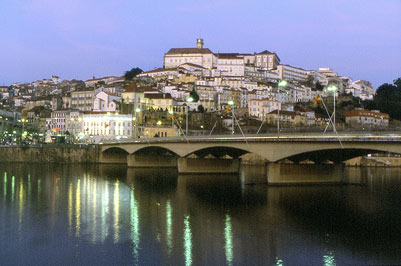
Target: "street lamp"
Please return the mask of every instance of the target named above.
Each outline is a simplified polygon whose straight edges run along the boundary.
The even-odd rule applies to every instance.
[[[234,118],[234,103],[231,99],[229,102],[228,100],[228,104],[231,106],[232,116],[232,135],[234,135],[234,121],[235,123]]]
[[[334,85],[329,85],[331,86],[327,87],[327,91],[333,93],[333,106],[334,104],[333,109],[333,132],[337,131],[336,130],[335,125],[335,114],[336,110],[335,105],[336,94],[338,87]]]
[[[168,111],[168,112],[171,118],[172,123],[173,124],[171,125],[173,129],[174,125],[174,112],[171,110]]]
[[[280,126],[279,122],[280,118],[280,107],[282,106],[278,106],[277,113],[277,133],[279,138],[280,130]],[[288,84],[289,83],[285,80],[281,80],[278,84],[278,93],[280,90],[280,88],[283,88],[287,86]]]
[[[189,135],[188,132],[188,104],[186,106],[186,133],[187,137]],[[194,99],[192,97],[188,97],[187,99],[187,103],[191,103],[192,103]]]
[[[141,109],[140,108],[136,108],[135,110],[135,114],[133,119],[134,121],[134,139],[138,138],[137,137],[137,113],[141,111]]]
[[[27,120],[23,118],[21,119],[22,125],[22,132],[26,131],[24,129],[24,124]],[[21,135],[22,135],[22,134],[21,133]],[[22,138],[22,137],[21,136],[21,138]]]

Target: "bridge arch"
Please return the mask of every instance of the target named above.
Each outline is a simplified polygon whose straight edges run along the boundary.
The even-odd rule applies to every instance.
[[[139,155],[148,155],[167,156],[171,156],[178,157],[179,155],[175,152],[170,149],[164,147],[158,146],[147,146],[137,150],[130,154]]]
[[[110,147],[101,152],[100,155],[99,161],[102,163],[127,163],[127,156],[129,153],[127,150],[121,147]]]
[[[183,157],[187,157],[193,154],[200,158],[204,158],[210,155],[216,158],[220,158],[224,157],[228,155],[232,158],[237,158],[247,153],[251,152],[240,148],[228,146],[210,146],[204,148],[195,150],[190,152],[183,156]]]
[[[335,163],[340,163],[350,159],[376,152],[383,152],[384,150],[373,149],[353,148],[333,148],[329,149],[324,149],[299,153],[281,159],[287,159],[296,163],[302,162],[303,161],[308,160],[312,161],[316,163],[322,163],[328,161]]]
[[[115,153],[119,151],[124,152],[127,154],[129,154],[129,151],[127,150],[122,146],[119,147],[113,146],[109,147],[107,147],[104,151],[103,149],[103,153]]]

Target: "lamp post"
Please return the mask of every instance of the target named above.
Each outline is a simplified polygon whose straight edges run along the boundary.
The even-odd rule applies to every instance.
[[[71,117],[70,119],[71,123],[71,127],[70,130],[71,128],[70,136],[70,140],[72,143],[71,139],[71,135],[72,135],[72,139],[75,139],[75,130],[76,132],[75,125],[75,121],[74,117]]]
[[[171,126],[173,129],[174,125],[174,114],[173,110],[169,110],[168,112],[171,118],[172,124]]]
[[[22,142],[22,135],[23,135],[25,131],[24,128],[24,124],[27,120],[23,118],[21,120],[22,124],[22,128],[21,139]]]
[[[186,134],[188,137],[188,104],[186,106]],[[190,103],[193,102],[193,98],[192,97],[188,97],[187,99],[187,103]]]
[[[327,91],[333,93],[333,132],[337,131],[336,130],[335,125],[335,116],[336,108],[335,103],[337,88],[338,90],[337,86],[333,85],[329,85],[331,86],[327,87]]]
[[[231,101],[228,101],[228,103],[231,107],[232,115],[232,135],[234,135],[234,130],[235,132],[234,127],[235,129],[234,125],[235,121],[234,120],[234,104],[233,100],[229,100]]]
[[[133,119],[134,121],[134,139],[138,138],[137,137],[137,113],[141,111],[141,109],[140,108],[136,108],[135,110],[135,114]]]
[[[279,138],[280,130],[280,122],[279,124],[280,118],[280,107],[282,106],[278,106],[277,113],[277,133]],[[278,84],[278,93],[280,90],[280,88],[283,88],[287,86],[288,84],[286,80],[281,80]]]

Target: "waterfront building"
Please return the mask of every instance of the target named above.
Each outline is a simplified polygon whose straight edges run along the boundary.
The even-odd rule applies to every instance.
[[[79,135],[82,131],[82,120],[83,112],[79,110],[75,109],[68,111],[66,118],[66,133],[68,130],[68,132],[73,139],[77,139]]]
[[[123,114],[106,112],[104,113],[86,113],[82,115],[82,134],[80,134],[82,138],[90,142],[98,142],[102,140],[122,139],[131,138],[132,136],[132,121],[133,119],[131,114]]]
[[[369,111],[371,110],[355,109],[357,110],[346,111],[345,114],[345,120],[347,125],[352,126],[356,126],[361,127],[359,126],[372,127],[380,127],[378,128],[388,127],[389,123],[389,115],[385,113],[381,113],[379,110],[375,110]]]

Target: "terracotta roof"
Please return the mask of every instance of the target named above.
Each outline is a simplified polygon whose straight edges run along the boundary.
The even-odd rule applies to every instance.
[[[123,92],[143,92],[143,89],[142,88],[137,86],[137,85],[133,83],[134,84],[130,84],[124,88],[126,90]]]
[[[220,59],[243,59],[243,55],[238,53],[217,53],[216,56]]]
[[[150,94],[146,94],[145,97],[145,98],[154,99],[172,99],[171,95],[167,93],[154,93]]]
[[[381,118],[381,117],[389,119],[389,115],[385,113],[380,113],[367,110],[352,110],[350,111],[346,111],[345,114],[346,117],[357,116],[370,117]]]
[[[275,52],[271,52],[267,50],[265,50],[263,51],[255,54],[258,54],[256,55],[268,54],[272,54],[276,55],[276,56],[280,62],[280,59],[276,53]]]
[[[166,54],[202,54],[212,54],[211,50],[207,48],[171,48]]]
[[[257,53],[257,55],[266,54],[275,54],[267,50],[264,50],[264,51]]]

